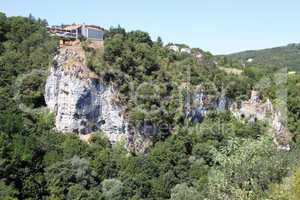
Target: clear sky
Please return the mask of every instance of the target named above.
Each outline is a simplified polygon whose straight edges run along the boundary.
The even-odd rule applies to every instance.
[[[0,0],[0,10],[10,16],[15,15],[28,16],[30,12],[36,17],[47,19],[50,25],[66,23],[82,23],[99,25],[105,28],[120,25],[128,30],[141,30],[149,32],[154,40],[160,35],[164,42],[184,43],[194,47],[198,47],[216,54],[228,53],[251,49],[257,49],[277,46],[300,42],[300,0],[202,0],[90,0]]]

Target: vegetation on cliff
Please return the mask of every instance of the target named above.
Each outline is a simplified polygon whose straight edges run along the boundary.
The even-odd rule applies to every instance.
[[[53,130],[53,116],[45,110],[42,96],[46,75],[40,71],[48,68],[57,47],[57,40],[48,35],[45,28],[45,21],[21,17],[10,17],[0,14],[0,168],[0,199],[103,199],[107,200],[128,199],[242,199],[298,199],[299,187],[299,150],[300,76],[296,74],[287,77],[289,129],[295,134],[291,152],[278,151],[267,131],[268,127],[262,123],[244,123],[233,117],[230,112],[209,112],[202,123],[192,123],[185,118],[184,103],[188,93],[195,91],[199,87],[213,98],[218,95],[222,88],[227,88],[226,95],[235,100],[247,99],[250,88],[265,86],[255,84],[261,80],[276,80],[273,73],[254,66],[250,67],[238,76],[225,73],[214,64],[214,57],[208,53],[204,53],[204,59],[200,61],[191,55],[172,51],[163,47],[161,40],[152,41],[147,33],[139,31],[127,32],[120,27],[110,30],[105,40],[104,52],[94,52],[90,49],[85,50],[92,55],[87,64],[107,82],[115,85],[119,90],[119,102],[128,106],[128,113],[131,123],[137,127],[141,124],[149,124],[159,127],[158,134],[153,136],[155,143],[146,154],[129,155],[122,144],[111,145],[100,133],[93,137],[89,144],[80,141],[76,135],[58,134]],[[262,88],[264,96],[276,101],[276,83],[270,87]],[[179,90],[188,83],[190,90]],[[166,130],[161,124],[169,126]],[[138,96],[131,93],[138,91]],[[23,104],[30,109],[24,109]]]

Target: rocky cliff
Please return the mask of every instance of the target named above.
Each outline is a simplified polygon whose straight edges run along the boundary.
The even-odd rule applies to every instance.
[[[262,121],[266,122],[271,128],[269,132],[273,134],[274,142],[279,149],[290,151],[290,147],[289,143],[291,139],[291,134],[286,127],[282,113],[277,109],[273,105],[272,103],[268,98],[264,103],[261,99],[258,91],[251,91],[251,96],[249,100],[241,102],[241,104],[239,107],[236,103],[232,105],[230,109],[233,114],[239,119],[243,119],[247,120],[251,122]]]
[[[232,102],[229,98],[227,98],[225,94],[221,94],[216,97],[212,98],[208,95],[202,90],[195,90],[190,96],[190,100],[185,102],[185,116],[189,119],[190,119],[192,123],[197,123],[202,122],[204,118],[209,110],[214,110],[222,112],[223,111],[228,110]]]
[[[270,127],[270,132],[274,139],[274,143],[277,145],[278,149],[285,150],[289,151],[290,149],[291,134],[286,127],[286,124],[283,117],[281,112],[273,106],[272,102],[268,98],[264,103],[261,99],[258,91],[251,91],[251,95],[250,99],[246,101],[242,101],[240,105],[226,97],[225,94],[222,94],[217,97],[212,99],[202,91],[195,91],[190,97],[190,103],[185,103],[185,114],[187,118],[191,120],[192,123],[197,123],[202,122],[208,111],[211,110],[221,111],[230,110],[231,112],[237,119],[255,123],[257,121],[263,121],[267,123]]]
[[[68,133],[77,133],[83,137],[94,131],[101,130],[105,133],[111,142],[114,143],[123,139],[127,139],[128,126],[124,116],[123,107],[114,102],[115,93],[113,88],[102,83],[95,73],[89,70],[85,64],[85,59],[83,51],[79,45],[77,46],[67,47],[61,48],[59,54],[55,56],[53,63],[50,69],[50,73],[47,80],[45,90],[45,100],[47,105],[51,112],[55,113],[55,123],[57,131]]]
[[[127,149],[133,152],[144,152],[152,143],[151,137],[157,133],[154,127],[150,124],[146,124],[138,128],[130,127],[124,113],[125,108],[117,103],[116,92],[113,87],[103,83],[100,78],[85,65],[85,59],[84,52],[79,44],[62,48],[55,57],[46,83],[45,94],[45,100],[47,105],[51,112],[55,113],[55,124],[57,131],[65,133],[78,133],[82,139],[87,140],[91,133],[100,130],[106,135],[111,143],[123,140],[126,142]],[[250,121],[263,120],[268,122],[275,133],[274,138],[274,142],[282,149],[289,150],[289,134],[282,120],[281,113],[274,109],[271,101],[262,102],[257,92],[253,91],[250,99],[241,103],[239,108],[228,99],[224,94],[212,100],[201,89],[191,94],[188,102],[186,102],[184,111],[187,118],[194,123],[198,123],[202,121],[208,110],[217,110],[222,111],[230,109],[234,115],[240,119],[243,118]]]

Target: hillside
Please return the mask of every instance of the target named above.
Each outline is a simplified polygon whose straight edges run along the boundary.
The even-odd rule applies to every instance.
[[[226,55],[227,58],[242,62],[246,64],[246,66],[251,65],[255,65],[274,68],[285,66],[290,70],[300,71],[300,44],[288,44],[290,45],[278,47],[259,50],[252,50],[241,52]],[[252,63],[251,61],[252,58]]]
[[[80,38],[69,46],[59,46],[59,38],[50,35],[46,28],[47,21],[31,17],[8,17],[0,12],[0,195],[0,199],[9,200],[67,200],[78,199],[101,200],[194,200],[205,199],[210,200],[299,199],[300,111],[300,74],[290,74],[287,85],[277,84],[278,75],[271,70],[267,72],[253,66],[244,70],[228,69],[226,65],[216,66],[216,57],[199,49],[190,49],[185,45],[164,45],[160,37],[154,42],[148,33],[140,30],[128,31],[120,27],[108,29],[99,49],[86,38]],[[282,89],[288,90],[287,109],[287,121],[281,117],[282,112],[278,109],[282,99],[278,92]]]

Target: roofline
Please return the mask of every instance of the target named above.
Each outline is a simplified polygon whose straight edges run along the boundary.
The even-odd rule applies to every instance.
[[[83,25],[86,27],[94,29],[99,30],[105,31],[105,29],[99,26],[93,25]]]

